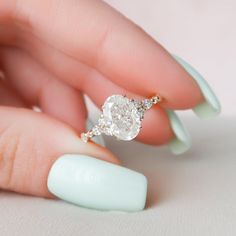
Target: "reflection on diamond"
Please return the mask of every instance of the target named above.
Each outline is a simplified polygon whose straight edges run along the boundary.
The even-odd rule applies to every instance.
[[[120,95],[113,95],[108,98],[105,102],[103,108],[103,119],[102,117],[103,122],[105,122],[110,123],[109,127],[109,131],[115,136],[119,139],[124,140],[131,140],[137,136],[140,130],[141,125],[141,121],[137,107],[132,101],[127,98]]]

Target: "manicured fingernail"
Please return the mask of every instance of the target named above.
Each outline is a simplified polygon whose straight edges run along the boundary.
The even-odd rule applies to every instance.
[[[105,147],[105,145],[106,147],[105,142],[102,136],[102,135],[98,135],[100,136],[94,136],[92,139],[94,142]],[[89,119],[87,119],[87,123],[86,124],[87,130],[89,130],[93,128],[94,127],[94,123]]]
[[[83,155],[74,155],[69,154],[61,156],[53,165],[48,176],[48,190],[59,198],[80,206],[102,210],[134,211],[142,210],[145,206],[147,189],[147,181],[145,176],[139,173],[123,167],[91,157]]]
[[[176,113],[170,110],[167,110],[167,112],[170,122],[172,129],[175,135],[175,138],[168,143],[168,146],[173,153],[177,155],[181,154],[187,151],[191,146],[191,139],[189,134],[176,114]]]
[[[197,71],[190,65],[182,59],[179,57],[175,55],[173,55],[173,56],[179,64],[183,66],[183,67],[192,77],[197,83],[205,99],[205,101],[201,104],[200,104],[193,108],[194,113],[199,117],[202,118],[210,118],[215,116],[219,114],[221,110],[221,106],[219,101],[215,94],[209,85],[205,80],[201,74]]]

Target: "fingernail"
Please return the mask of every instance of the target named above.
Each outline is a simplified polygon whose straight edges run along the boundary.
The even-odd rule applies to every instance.
[[[172,55],[176,60],[192,77],[197,83],[205,99],[203,103],[198,105],[193,108],[194,113],[199,117],[202,118],[210,118],[215,116],[219,114],[221,110],[221,106],[219,101],[215,94],[209,85],[200,73],[197,71],[190,65],[182,59],[176,55]]]
[[[59,198],[80,206],[101,210],[135,211],[141,210],[145,207],[147,188],[147,181],[145,176],[139,173],[123,167],[91,157],[83,155],[75,155],[67,154],[60,157],[53,165],[49,173],[48,180],[48,190]]]
[[[175,135],[175,138],[171,140],[168,144],[168,146],[172,152],[173,153],[177,155],[182,154],[191,148],[191,139],[189,134],[176,114],[176,113],[170,110],[167,110],[167,112],[170,122],[172,129]]]
[[[102,136],[103,135],[98,135],[100,136],[94,136],[92,139],[94,142],[102,146],[106,147],[105,142]],[[88,131],[89,130],[92,129],[94,127],[94,123],[89,119],[87,119],[86,127]]]

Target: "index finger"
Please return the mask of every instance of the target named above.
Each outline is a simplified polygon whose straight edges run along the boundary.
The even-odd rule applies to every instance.
[[[59,1],[55,0],[47,1],[34,1],[30,0],[27,4],[18,4],[21,20],[24,23],[27,16],[27,25],[30,26],[33,34],[44,42],[69,56],[78,60],[94,68],[118,85],[123,87],[128,90],[144,96],[150,96],[154,94],[159,94],[165,99],[164,106],[171,108],[183,109],[192,107],[202,102],[203,98],[202,94],[197,84],[185,70],[171,57],[169,53],[142,30],[126,18],[110,7],[102,1],[83,0],[73,1]]]

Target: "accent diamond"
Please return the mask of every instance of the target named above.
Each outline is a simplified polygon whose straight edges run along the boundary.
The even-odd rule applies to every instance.
[[[153,104],[151,100],[150,99],[147,99],[143,100],[143,107],[147,110],[151,108]]]
[[[94,136],[95,135],[100,135],[101,133],[100,127],[96,125],[97,126],[94,126],[92,130]]]
[[[87,143],[89,138],[86,133],[82,133],[81,135],[81,139],[86,143]]]
[[[112,121],[105,119],[103,115],[102,115],[99,120],[98,123],[99,126],[101,131],[102,132],[107,135],[111,136],[113,135],[112,130]]]

